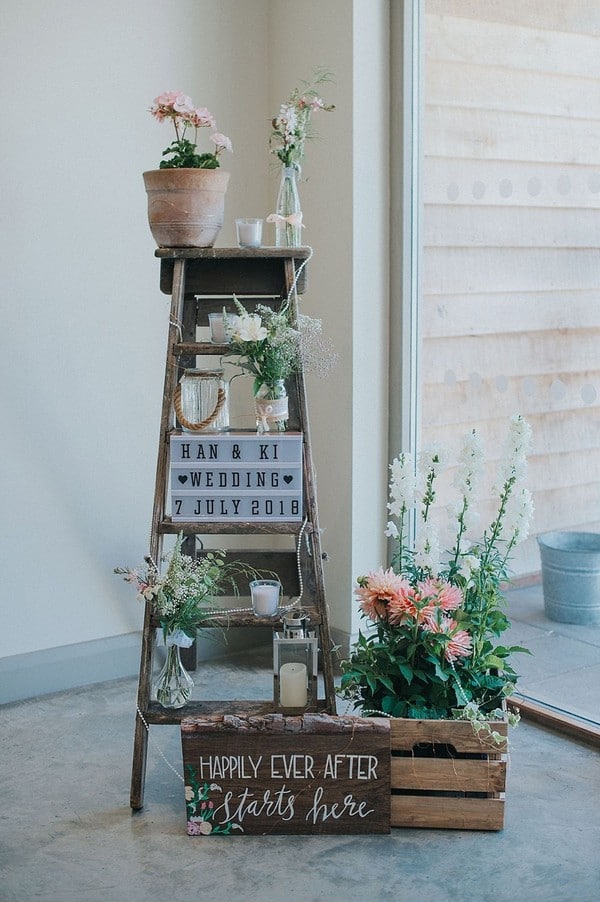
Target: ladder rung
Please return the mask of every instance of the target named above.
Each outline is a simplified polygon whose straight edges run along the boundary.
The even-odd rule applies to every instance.
[[[302,528],[302,521],[284,521],[266,522],[244,521],[209,521],[205,522],[191,521],[174,521],[169,517],[165,517],[159,524],[159,531],[163,534],[176,534],[180,532],[188,534],[298,534]],[[303,532],[308,535],[313,532],[311,523],[306,523]]]
[[[229,344],[224,343],[220,344],[209,342],[179,342],[174,345],[173,349],[175,356],[196,355],[224,355],[230,348]]]
[[[282,617],[258,617],[250,611],[246,611],[219,616],[216,608],[215,615],[208,618],[200,625],[199,629],[205,629],[213,627],[223,628],[244,627],[272,627],[278,629],[282,628],[283,622]],[[316,608],[301,604],[300,609],[309,617],[309,626],[319,626],[322,621],[321,615]],[[151,624],[154,628],[160,628],[160,620],[156,615],[152,615]]]

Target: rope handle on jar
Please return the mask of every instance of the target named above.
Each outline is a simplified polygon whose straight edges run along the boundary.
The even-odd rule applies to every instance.
[[[181,384],[179,383],[176,387],[174,394],[174,407],[179,421],[184,428],[193,431],[200,431],[208,426],[216,420],[227,400],[225,389],[219,388],[217,394],[217,402],[213,411],[203,420],[199,423],[193,423],[186,419],[183,413],[181,402]]]

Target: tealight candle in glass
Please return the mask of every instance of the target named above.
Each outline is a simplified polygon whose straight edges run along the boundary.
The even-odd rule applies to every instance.
[[[224,317],[223,313],[209,313],[208,317],[210,329],[210,336],[211,343],[218,344],[228,344],[230,341],[226,331]]]
[[[249,583],[250,587],[252,605],[255,616],[260,617],[274,617],[278,610],[281,592],[281,583],[276,580],[255,580]]]
[[[242,218],[244,219],[236,219],[236,224],[238,243],[240,247],[260,248],[262,239],[263,219]]]

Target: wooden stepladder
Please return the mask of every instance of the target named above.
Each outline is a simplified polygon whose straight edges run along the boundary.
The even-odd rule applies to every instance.
[[[161,559],[164,535],[183,533],[185,554],[195,555],[198,543],[219,537],[215,547],[227,549],[227,536],[235,537],[235,560],[243,560],[257,569],[277,571],[287,597],[300,597],[300,605],[318,639],[322,672],[314,711],[335,714],[335,703],[329,627],[325,597],[317,503],[304,378],[302,371],[286,380],[289,404],[288,430],[302,435],[302,515],[290,520],[255,518],[202,522],[175,517],[170,505],[169,486],[170,445],[172,434],[177,434],[173,400],[182,371],[198,366],[198,359],[207,359],[209,368],[229,347],[198,339],[198,329],[207,328],[209,312],[234,311],[233,294],[243,299],[244,306],[251,311],[258,303],[277,308],[289,297],[294,317],[297,313],[297,296],[305,289],[305,265],[311,253],[310,248],[161,248],[155,252],[161,261],[160,289],[171,296],[171,302],[154,500],[149,552],[155,562]],[[275,711],[274,700],[192,700],[181,709],[166,709],[151,698],[154,641],[158,622],[146,604],[142,638],[133,757],[130,805],[135,811],[143,807],[148,736],[151,725],[179,723],[183,718],[198,715],[228,713],[260,715]],[[210,625],[227,629],[238,627],[282,628],[281,617],[257,617],[248,609],[249,599],[245,599],[246,610],[211,619]],[[240,536],[252,536],[250,551],[239,551]],[[240,586],[241,596],[248,596],[248,589]],[[249,406],[253,401],[249,387]]]

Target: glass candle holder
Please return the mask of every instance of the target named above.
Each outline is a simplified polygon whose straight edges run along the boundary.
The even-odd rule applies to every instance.
[[[229,428],[228,392],[223,370],[208,370],[186,369],[174,393],[174,405],[179,423],[184,432],[226,432]]]
[[[236,219],[236,224],[238,244],[241,247],[257,248],[261,246],[262,239],[263,219],[243,218],[241,219]]]
[[[210,342],[216,344],[229,344],[230,340],[226,331],[223,313],[209,313],[208,317],[210,329]]]
[[[255,616],[260,617],[274,617],[278,610],[281,593],[281,583],[276,580],[255,580],[250,582],[250,588],[252,605]]]

